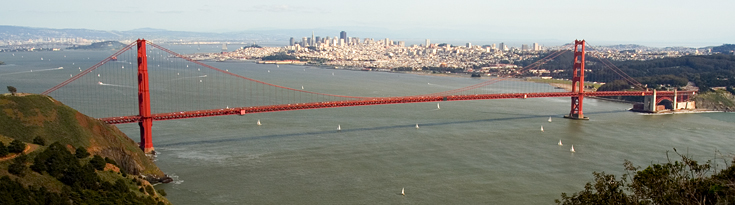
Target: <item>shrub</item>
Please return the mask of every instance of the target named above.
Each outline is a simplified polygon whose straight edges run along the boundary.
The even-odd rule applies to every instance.
[[[76,157],[81,159],[90,156],[90,155],[87,150],[87,149],[83,147],[80,147],[76,149],[75,154]]]
[[[152,186],[145,186],[145,191],[150,195],[155,195],[155,191]]]
[[[26,168],[25,162],[27,161],[27,156],[23,154],[21,154],[21,155],[15,158],[13,164],[9,165],[8,170],[9,173],[19,176],[24,176]]]
[[[0,157],[3,157],[7,155],[8,154],[9,154],[8,148],[3,144],[5,143],[0,142]]]
[[[94,155],[93,159],[89,162],[96,170],[102,170],[105,168],[106,164],[105,160],[101,157],[98,155]]]
[[[25,149],[25,143],[22,142],[18,140],[13,140],[8,147],[8,151],[11,153],[20,153],[24,151]]]
[[[37,136],[37,137],[33,139],[33,143],[36,144],[43,146],[45,146],[45,142],[46,143],[44,139],[39,136]]]

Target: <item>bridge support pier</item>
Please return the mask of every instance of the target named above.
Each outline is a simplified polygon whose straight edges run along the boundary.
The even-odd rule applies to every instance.
[[[575,40],[574,55],[573,73],[572,84],[572,92],[578,94],[577,96],[571,97],[571,109],[569,115],[565,115],[564,117],[569,119],[582,120],[589,120],[589,118],[584,116],[583,111],[584,86],[585,58],[585,40]]]
[[[141,137],[139,145],[142,150],[146,153],[154,151],[152,143],[152,121],[150,107],[150,101],[149,84],[147,68],[146,43],[145,39],[137,39],[138,57],[137,56],[138,65],[138,72],[137,76],[138,80],[138,89],[139,111],[139,115],[141,119],[139,123]]]

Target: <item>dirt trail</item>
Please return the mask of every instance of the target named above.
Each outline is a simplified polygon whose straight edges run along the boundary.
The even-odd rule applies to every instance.
[[[32,152],[38,149],[39,145],[31,144],[26,144],[26,147],[22,153],[25,154],[31,153]],[[3,161],[13,159],[19,155],[17,154],[12,153],[4,157],[0,157],[0,161]]]

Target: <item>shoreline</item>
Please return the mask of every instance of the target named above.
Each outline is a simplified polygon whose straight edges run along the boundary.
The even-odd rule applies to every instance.
[[[410,71],[368,71],[371,72],[382,72],[400,74],[409,74],[421,76],[435,76],[444,77],[467,78],[474,78],[471,75],[463,73],[434,73],[430,72]],[[726,112],[726,111],[703,109],[688,110],[670,111],[662,111],[654,113],[647,113],[643,112],[633,111],[631,107],[628,111],[654,115],[675,114],[709,113]],[[316,67],[322,69],[329,69],[344,70],[365,72],[364,70],[339,68],[323,65],[295,64],[286,64],[288,65],[303,66],[307,66]],[[570,84],[554,82],[540,82],[530,81],[531,82],[548,84],[548,85],[568,91],[572,91],[572,85]],[[607,101],[610,102],[623,103],[632,105],[639,102],[615,99],[588,96],[588,98]],[[595,91],[592,89],[586,89],[586,91]],[[515,80],[523,80],[528,81],[521,78]],[[257,61],[250,61],[257,64]],[[481,77],[478,79],[482,79]]]

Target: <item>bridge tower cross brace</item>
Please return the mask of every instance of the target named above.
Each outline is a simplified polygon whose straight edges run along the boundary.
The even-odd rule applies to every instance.
[[[584,85],[585,59],[585,40],[575,40],[574,53],[573,73],[572,84],[572,92],[578,95],[571,97],[571,109],[569,115],[563,116],[566,118],[580,120],[588,120],[589,118],[584,116],[583,111]]]
[[[137,76],[138,80],[138,93],[139,113],[140,119],[139,123],[141,139],[139,145],[142,150],[146,153],[151,153],[154,149],[152,143],[152,122],[150,101],[149,84],[147,65],[146,44],[146,40],[142,39],[137,39],[137,45],[138,51],[137,55],[138,67],[138,72]]]

